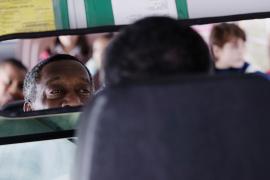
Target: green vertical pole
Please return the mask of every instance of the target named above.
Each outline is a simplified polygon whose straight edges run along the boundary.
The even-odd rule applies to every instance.
[[[69,20],[68,9],[68,5],[67,0],[53,0],[54,10],[56,28],[59,29],[69,29],[70,27]]]
[[[178,16],[179,19],[188,19],[189,17],[188,11],[187,0],[176,0],[176,4],[177,8]]]
[[[85,4],[87,21],[87,25],[88,27],[92,27],[106,25],[114,25],[114,21],[112,5],[111,0],[85,0]]]

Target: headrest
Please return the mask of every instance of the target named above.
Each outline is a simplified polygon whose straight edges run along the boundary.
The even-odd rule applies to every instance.
[[[140,180],[144,179],[153,180],[207,180],[211,179],[220,180],[247,180],[270,179],[269,163],[270,159],[270,113],[269,109],[270,95],[270,82],[255,76],[244,75],[238,76],[188,77],[157,82],[135,83],[106,89],[95,98],[86,108],[81,120],[78,135],[79,136],[76,179],[85,180]]]

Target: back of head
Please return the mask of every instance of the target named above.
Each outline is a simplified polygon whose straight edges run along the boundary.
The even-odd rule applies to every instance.
[[[182,25],[176,20],[166,17],[150,17],[139,21],[128,27],[117,36],[108,47],[105,56],[105,78],[108,83],[114,84],[126,79],[139,79],[182,74],[199,73],[208,73],[211,65],[208,47],[198,33],[197,33],[189,27]]]

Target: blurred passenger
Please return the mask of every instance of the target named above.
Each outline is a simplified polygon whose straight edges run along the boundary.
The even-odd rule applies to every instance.
[[[25,79],[24,84],[23,90],[25,98],[24,111],[29,111],[46,109],[62,107],[71,106],[79,106],[83,105],[92,96],[94,89],[91,75],[87,68],[76,58],[72,56],[59,54],[51,57],[48,59],[39,63],[27,74]]]
[[[212,53],[212,58],[214,62],[215,66],[215,71],[217,74],[238,73],[252,73],[259,72],[259,70],[251,65],[245,61],[245,52],[246,34],[238,25],[229,23],[220,23],[222,24],[215,25],[212,30],[210,36],[210,49]]]
[[[68,54],[76,57],[82,61],[84,63],[88,62],[87,61],[91,56],[91,49],[88,44],[85,36],[69,35],[63,35],[65,36],[60,36],[56,38],[54,47],[52,48],[48,48],[43,52],[40,55],[40,59],[42,59],[43,60],[48,58],[53,55],[58,54]]]
[[[139,21],[128,27],[112,40],[104,54],[105,76],[106,83],[111,84],[116,84],[126,80],[150,79],[187,74],[206,74],[210,72],[211,64],[209,50],[206,44],[199,34],[187,26],[185,26],[176,20],[166,17],[150,17]]]
[[[96,90],[97,90],[101,87],[104,82],[104,69],[102,60],[103,56],[103,53],[105,49],[113,37],[113,34],[109,33],[111,34],[105,34],[98,37],[94,40],[92,45],[93,51],[92,57],[86,64],[87,67],[91,73],[91,74],[93,77]]]
[[[27,68],[19,61],[15,59],[11,58],[0,61],[0,106],[1,108],[5,105],[14,101],[19,100],[23,100],[23,83],[25,76],[27,72]]]

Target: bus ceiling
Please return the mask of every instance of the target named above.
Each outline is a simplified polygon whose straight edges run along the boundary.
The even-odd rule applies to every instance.
[[[1,26],[0,31],[0,41],[12,39],[28,38],[43,37],[55,35],[74,34],[82,34],[102,32],[113,32],[118,31],[121,27],[129,24],[141,18],[149,16],[168,16],[176,18],[180,21],[189,25],[193,25],[222,22],[227,21],[233,21],[251,19],[266,18],[270,17],[270,11],[269,13],[270,4],[268,0],[247,1],[243,0],[233,1],[235,0],[224,0],[220,1],[210,0],[204,0],[203,2],[196,0],[158,0],[152,1],[142,0],[139,2],[131,0],[41,0],[37,1],[33,0],[3,0],[0,4],[0,22]]]

